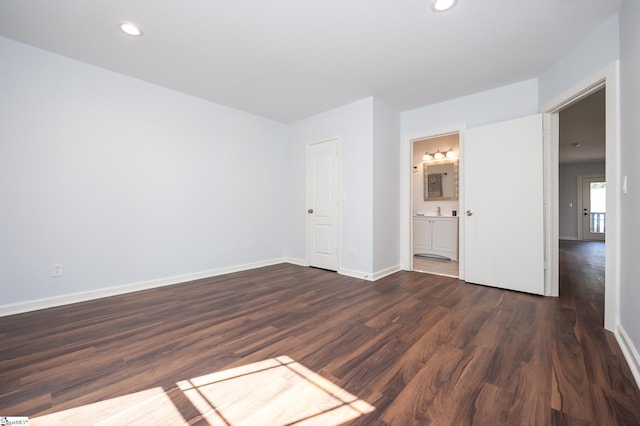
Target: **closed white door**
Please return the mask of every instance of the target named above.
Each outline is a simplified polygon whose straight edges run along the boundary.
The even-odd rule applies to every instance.
[[[606,209],[606,184],[604,176],[598,177],[584,177],[581,179],[582,183],[582,209],[581,213],[582,231],[582,240],[596,240],[605,241]]]
[[[465,210],[465,280],[469,282],[535,294],[544,294],[544,238],[543,169],[543,123],[542,114],[471,129],[466,132],[463,152],[465,172],[464,188]]]
[[[338,228],[339,220],[339,173],[338,140],[325,141],[308,145],[307,170],[307,259],[310,266],[337,271],[339,263],[338,253],[339,243],[339,232]]]

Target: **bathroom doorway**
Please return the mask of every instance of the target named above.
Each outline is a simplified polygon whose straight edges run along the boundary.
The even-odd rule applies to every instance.
[[[459,237],[460,233],[459,218],[459,157],[460,149],[459,132],[412,140],[412,164],[413,168],[412,191],[412,236],[411,241],[412,267],[414,271],[455,277],[459,277]]]

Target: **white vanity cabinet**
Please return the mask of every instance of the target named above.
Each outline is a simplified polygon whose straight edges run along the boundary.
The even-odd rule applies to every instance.
[[[457,260],[458,256],[458,217],[428,216],[414,216],[413,221],[413,255],[428,255],[445,258],[452,260]]]

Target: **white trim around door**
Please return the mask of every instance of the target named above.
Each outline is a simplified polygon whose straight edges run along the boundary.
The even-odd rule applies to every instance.
[[[401,179],[400,216],[401,222],[400,226],[401,268],[407,271],[411,271],[413,267],[412,247],[413,223],[413,164],[413,141],[431,138],[458,133],[459,152],[464,152],[464,132],[466,128],[465,123],[439,129],[434,129],[403,135],[402,141],[401,164]],[[459,213],[459,236],[458,245],[459,279],[464,281],[464,255],[465,245],[463,233],[465,222],[465,217]],[[459,212],[464,211],[464,157],[460,155],[458,167],[459,171]]]

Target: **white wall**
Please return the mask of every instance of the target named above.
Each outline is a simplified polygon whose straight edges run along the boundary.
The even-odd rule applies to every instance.
[[[0,38],[0,200],[0,304],[7,305],[170,277],[174,277],[285,258],[286,174],[286,126],[4,39]],[[64,263],[64,277],[50,278],[50,269],[53,262]]]
[[[578,208],[577,204],[578,198],[578,176],[600,175],[605,176],[605,165],[604,161],[596,161],[598,162],[575,163],[561,164],[559,168],[559,235],[561,239],[578,239]]]
[[[567,56],[539,77],[539,100],[541,106],[553,105],[557,103],[556,97],[571,89],[578,83],[590,77],[593,73],[601,70],[619,58],[619,41],[618,16],[614,15],[609,19],[595,32],[578,46]]]
[[[287,249],[289,260],[303,265],[306,261],[306,155],[306,148],[309,143],[338,138],[340,142],[341,201],[340,252],[339,273],[371,280],[399,270],[399,155],[398,148],[400,129],[400,114],[378,99],[371,97],[301,120],[290,125],[289,162],[288,168],[289,198]]]
[[[289,194],[289,200],[287,216],[287,253],[289,258],[300,263],[306,262],[306,217],[307,213],[305,184],[306,176],[306,148],[309,143],[332,139],[337,137],[340,141],[341,205],[340,244],[342,251],[340,255],[340,269],[343,273],[360,276],[369,275],[373,272],[373,213],[373,98],[367,98],[360,101],[301,120],[290,125],[287,172],[288,172],[287,187]]]
[[[640,3],[636,0],[625,0],[620,11],[621,112],[621,176],[627,176],[628,193],[621,196],[621,244],[620,263],[621,269],[620,292],[620,323],[631,343],[635,348],[636,364],[631,366],[635,369],[636,379],[640,384],[640,377],[638,353],[640,349],[640,287],[639,283],[640,265],[637,258],[640,251],[640,186],[640,143],[640,121],[638,117],[640,113],[640,28]]]
[[[382,275],[394,272],[400,269],[400,253],[399,249],[400,227],[400,154],[399,146],[400,140],[400,115],[397,111],[375,98],[373,102],[373,227],[373,271],[376,278]]]
[[[494,123],[537,113],[538,109],[538,86],[536,78],[504,86],[491,90],[427,106],[402,113],[401,118],[402,134],[419,137],[434,136],[428,132],[464,124],[468,127],[474,127]]]

